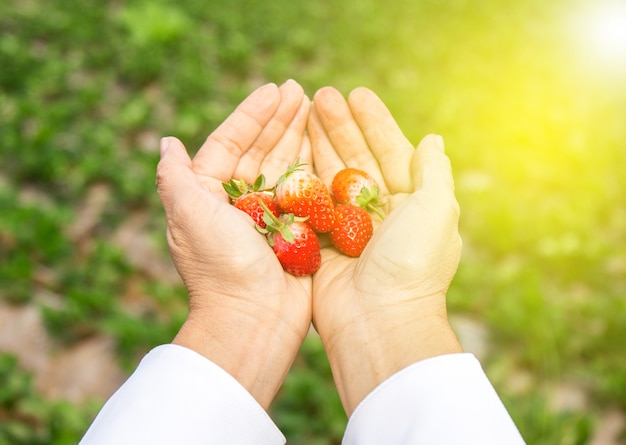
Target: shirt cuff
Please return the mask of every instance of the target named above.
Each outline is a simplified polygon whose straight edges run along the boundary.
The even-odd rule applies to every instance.
[[[476,358],[469,352],[439,356],[418,362],[396,373],[373,390],[358,406],[349,420],[343,441],[343,445],[396,444],[416,443],[439,444],[461,443],[466,444],[524,444],[522,437]]]
[[[163,444],[182,443],[191,445],[213,443],[260,444],[285,444],[285,438],[266,412],[245,388],[228,373],[200,354],[181,346],[169,344],[157,347],[147,354],[131,376],[106,403],[81,441],[81,445],[118,444],[130,443],[137,444]]]

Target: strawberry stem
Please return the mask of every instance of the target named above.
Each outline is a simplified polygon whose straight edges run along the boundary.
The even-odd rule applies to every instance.
[[[274,245],[273,234],[280,233],[285,241],[292,244],[296,241],[293,234],[289,227],[294,221],[303,221],[308,218],[303,218],[295,217],[293,213],[285,214],[278,218],[273,214],[261,200],[259,200],[259,205],[264,209],[263,220],[266,224],[266,229],[256,225],[257,231],[267,235],[268,243],[272,246]]]
[[[368,212],[369,211],[372,211],[379,216],[381,220],[383,220],[385,219],[385,215],[382,213],[378,207],[371,204],[370,203],[367,207]]]

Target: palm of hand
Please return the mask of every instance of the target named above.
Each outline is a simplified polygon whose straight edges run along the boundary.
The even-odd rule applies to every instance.
[[[176,265],[182,273],[193,304],[207,300],[207,283],[211,283],[210,291],[213,299],[218,298],[238,299],[252,308],[256,307],[266,312],[270,309],[279,313],[284,306],[296,303],[306,308],[310,287],[310,278],[299,278],[285,273],[265,239],[259,235],[248,217],[229,203],[222,193],[212,192],[199,188],[193,197],[193,206],[199,217],[185,219],[185,227],[178,227],[172,222],[168,228],[172,256]],[[286,313],[305,313],[309,311],[295,310],[287,310]],[[212,230],[208,227],[225,228],[220,231]],[[305,320],[297,324],[306,324]]]
[[[380,186],[382,198],[387,204],[385,221],[376,228],[373,237],[360,258],[349,258],[329,247],[324,249],[322,267],[314,277],[313,288],[314,322],[321,335],[338,332],[353,322],[394,313],[394,309],[405,311],[409,309],[407,305],[425,298],[444,295],[454,275],[460,256],[461,244],[457,229],[458,209],[454,196],[448,161],[437,144],[434,136],[426,137],[417,149],[413,148],[403,135],[380,100],[368,90],[362,89],[355,90],[346,103],[337,91],[328,88],[319,91],[314,100],[315,109],[309,122],[309,127],[318,175],[328,184],[336,172],[346,166],[360,168],[375,177]]]
[[[221,183],[233,178],[242,179],[251,183],[262,171],[270,184],[282,174],[285,165],[292,163],[296,158],[310,159],[310,150],[303,136],[310,105],[300,86],[294,82],[288,82],[279,87],[268,85],[252,93],[222,125],[211,134],[192,161],[179,141],[173,140],[158,169],[159,192],[168,216],[168,242],[173,260],[189,292],[191,313],[201,313],[208,308],[230,308],[248,318],[260,318],[265,324],[284,323],[297,337],[302,338],[308,329],[311,316],[311,277],[296,277],[285,273],[266,241],[257,232],[251,219],[230,204]]]
[[[238,108],[207,140],[191,162],[179,141],[176,162],[162,163],[159,189],[168,217],[168,235],[174,261],[189,290],[192,309],[208,305],[235,305],[242,313],[286,322],[301,337],[307,331],[312,312],[318,330],[335,331],[357,319],[366,318],[394,307],[406,309],[406,302],[444,294],[456,270],[460,254],[460,241],[457,229],[458,210],[454,195],[448,160],[432,136],[424,139],[416,151],[405,138],[383,103],[368,89],[356,89],[346,102],[337,90],[326,88],[316,93],[314,110],[309,117],[309,102],[296,82],[288,82],[279,88],[264,87],[249,96]],[[376,230],[367,248],[359,259],[342,256],[333,248],[323,248],[322,268],[312,277],[298,278],[285,273],[263,238],[258,235],[250,219],[231,206],[221,184],[233,177],[251,182],[262,171],[272,184],[297,157],[311,165],[310,136],[317,173],[328,186],[337,171],[347,166],[360,168],[375,177],[386,205],[387,218]],[[183,183],[177,189],[164,184],[170,181]],[[308,120],[309,135],[303,134]]]

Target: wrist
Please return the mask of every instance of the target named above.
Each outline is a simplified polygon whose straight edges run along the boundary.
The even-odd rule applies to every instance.
[[[364,317],[356,319],[339,331],[332,337],[322,337],[339,394],[346,413],[350,416],[359,403],[375,388],[394,374],[410,365],[425,359],[446,354],[462,352],[462,348],[448,321],[445,306],[445,296],[432,298],[443,298],[443,303],[430,306],[430,302],[420,302],[410,307],[405,304],[378,311],[375,316]]]
[[[258,315],[248,314],[236,309],[219,307],[210,311],[192,311],[174,339],[173,343],[194,350],[207,358],[233,376],[257,401],[263,408],[267,409],[281,385],[294,359],[305,333],[301,333],[286,324],[276,320],[259,320]]]

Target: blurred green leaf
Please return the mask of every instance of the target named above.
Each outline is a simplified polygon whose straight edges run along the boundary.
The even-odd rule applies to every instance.
[[[346,94],[358,85],[372,88],[382,97],[413,144],[428,132],[442,133],[453,166],[460,205],[464,256],[448,296],[449,312],[467,314],[484,323],[493,340],[485,367],[504,359],[528,370],[543,385],[565,378],[584,381],[592,414],[609,406],[626,406],[623,352],[626,282],[624,190],[626,88],[619,61],[599,60],[584,43],[591,9],[602,5],[554,1],[400,1],[387,9],[372,0],[327,2],[258,1],[248,0],[114,1],[59,0],[45,9],[38,2],[10,0],[0,4],[0,298],[15,304],[41,304],[51,335],[58,340],[77,341],[85,335],[114,335],[123,364],[130,370],[137,354],[171,337],[186,314],[185,291],[179,284],[162,283],[131,263],[112,238],[131,214],[148,214],[147,228],[165,256],[165,219],[153,185],[160,136],[173,133],[184,141],[191,154],[252,89],[268,81],[300,80],[310,98],[322,86],[333,85]],[[271,411],[293,444],[338,444],[346,421],[321,346],[314,336],[306,341]],[[22,397],[28,421],[18,416],[0,424],[0,443],[76,443],[77,431],[89,421],[77,408],[42,400],[15,363],[0,361],[0,373],[10,383],[0,390],[1,399],[14,404]],[[503,384],[503,397],[530,443],[585,443],[595,427],[587,414],[554,412],[545,401],[533,395],[510,395]],[[103,184],[113,192],[84,240],[75,240],[67,230],[82,210],[92,184]],[[134,291],[147,300],[150,311],[138,311],[126,301]]]

